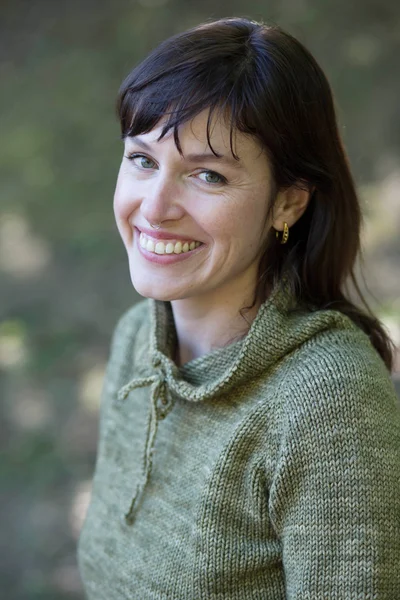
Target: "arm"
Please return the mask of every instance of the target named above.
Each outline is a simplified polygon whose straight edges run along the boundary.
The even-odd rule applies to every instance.
[[[283,562],[288,600],[333,600],[362,599],[393,600],[400,597],[400,415],[399,404],[387,372],[377,358],[358,361],[349,356],[338,359],[319,356],[306,362],[296,375],[296,386],[287,391],[284,430],[275,475],[270,493],[270,512],[273,523],[282,542]]]

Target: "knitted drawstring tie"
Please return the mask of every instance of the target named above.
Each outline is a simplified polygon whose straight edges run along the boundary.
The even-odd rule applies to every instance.
[[[128,512],[124,514],[125,521],[128,525],[132,525],[141,499],[145,488],[151,473],[155,439],[158,427],[158,422],[166,416],[167,410],[170,406],[169,400],[170,396],[167,392],[167,387],[162,373],[151,376],[133,380],[120,389],[118,393],[118,400],[122,401],[126,399],[131,391],[134,389],[151,385],[150,407],[146,432],[146,439],[144,449],[142,475],[136,487]]]

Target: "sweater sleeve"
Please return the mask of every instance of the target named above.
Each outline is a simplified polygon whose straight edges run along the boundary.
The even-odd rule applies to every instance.
[[[283,429],[275,473],[270,490],[269,505],[271,520],[281,541],[287,600],[351,599],[392,600],[400,597],[400,409],[392,382],[380,358],[371,351],[367,353],[335,355],[334,351],[308,358],[295,377],[297,387],[287,390],[283,422]]]

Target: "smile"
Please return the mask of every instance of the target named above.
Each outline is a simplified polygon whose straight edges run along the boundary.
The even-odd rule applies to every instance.
[[[179,254],[188,252],[200,246],[202,242],[196,241],[165,241],[153,239],[141,232],[139,240],[140,246],[149,252],[161,255],[166,254]]]

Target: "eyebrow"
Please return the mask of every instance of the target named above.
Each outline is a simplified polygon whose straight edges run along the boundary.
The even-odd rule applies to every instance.
[[[221,164],[225,163],[230,166],[237,168],[244,168],[240,160],[236,160],[233,156],[216,155],[211,152],[204,153],[192,153],[183,156],[189,162],[200,162],[203,160],[212,161]],[[152,151],[151,146],[139,138],[135,136],[129,136],[125,138],[130,140],[134,143],[140,146],[144,149],[150,152]]]

